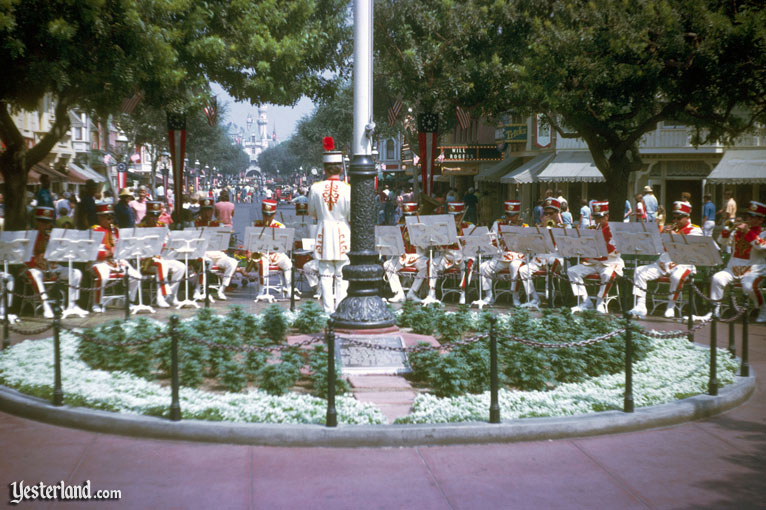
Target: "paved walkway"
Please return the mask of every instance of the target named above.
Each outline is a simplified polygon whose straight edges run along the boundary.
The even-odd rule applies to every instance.
[[[0,501],[10,501],[10,481],[78,484],[90,479],[92,490],[120,489],[123,499],[112,502],[25,502],[20,508],[223,509],[321,508],[513,509],[666,509],[766,509],[766,344],[766,326],[750,326],[750,367],[761,376],[751,399],[741,407],[711,419],[662,429],[578,439],[491,445],[368,449],[290,448],[221,445],[137,439],[87,432],[47,425],[0,413]],[[249,311],[256,311],[264,305],[252,305],[252,299],[245,290],[231,296]],[[721,325],[718,338],[720,346],[727,344],[727,327]],[[699,342],[707,341],[708,327],[696,336]],[[740,333],[737,327],[737,347],[740,351]],[[106,316],[121,317],[116,310]],[[657,326],[671,326],[659,319]],[[159,319],[170,313],[162,310]]]

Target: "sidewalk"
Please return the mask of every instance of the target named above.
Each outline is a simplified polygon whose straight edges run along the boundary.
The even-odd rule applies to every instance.
[[[106,502],[25,502],[21,508],[108,508],[131,509],[166,508],[268,509],[323,508],[341,509],[376,508],[460,509],[507,508],[530,509],[655,509],[753,509],[766,507],[766,385],[766,325],[750,325],[750,368],[759,378],[752,398],[741,407],[711,419],[667,428],[589,438],[507,444],[369,449],[256,447],[135,439],[51,426],[0,413],[0,482],[7,489],[11,481],[59,483],[60,479],[76,485],[90,479],[93,490],[121,489],[122,500]],[[230,301],[242,303],[248,312],[261,308],[243,293]],[[719,325],[718,340],[722,348],[728,343],[727,325]],[[698,343],[708,342],[708,327],[696,335]],[[737,350],[741,353],[741,334],[737,325]],[[669,325],[660,319],[652,327],[663,328]],[[154,316],[162,318],[170,314],[164,310]],[[10,499],[7,491],[0,501]]]

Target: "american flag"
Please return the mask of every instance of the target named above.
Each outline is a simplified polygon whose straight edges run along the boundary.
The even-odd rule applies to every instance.
[[[212,96],[209,100],[207,105],[205,106],[203,110],[206,117],[210,126],[215,126],[217,123],[217,101],[216,96]]]
[[[471,118],[470,113],[464,110],[460,106],[456,106],[456,110],[455,111],[457,119],[461,129],[467,129],[470,124]]]
[[[132,114],[135,109],[144,97],[140,91],[136,91],[132,97],[124,99],[121,105],[120,110],[121,113]]]
[[[401,99],[397,99],[392,106],[388,111],[388,118],[389,124],[393,126],[396,122],[403,105]]]

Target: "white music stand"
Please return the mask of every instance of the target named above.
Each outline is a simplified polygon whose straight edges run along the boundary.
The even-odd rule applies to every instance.
[[[611,231],[616,249],[623,255],[635,255],[633,269],[634,275],[638,265],[638,256],[653,256],[660,255],[664,250],[659,231],[655,223],[639,222],[630,223],[618,222],[609,222],[610,231]],[[636,306],[637,298],[634,293],[634,306]]]
[[[663,233],[661,236],[662,242],[670,257],[673,262],[680,265],[711,266],[722,264],[719,248],[712,237],[683,235],[684,234]]]
[[[405,220],[411,244],[416,247],[428,252],[429,256],[428,272],[429,286],[433,275],[433,249],[439,246],[449,245],[459,243],[455,221],[451,215],[427,215],[425,216],[406,216]],[[431,298],[430,295],[421,303],[424,305],[439,302],[436,298]]]
[[[101,242],[101,235],[95,236],[93,230],[84,231],[54,228],[51,232],[45,255],[46,261],[67,262],[68,268],[67,298],[68,302],[66,309],[62,313],[62,319],[75,314],[81,318],[87,316],[88,312],[79,308],[72,301],[72,292],[71,285],[73,270],[73,262],[90,262],[97,259],[99,249]]]
[[[507,225],[500,225],[499,228],[501,236],[508,250],[525,254],[527,261],[532,261],[534,254],[546,254],[556,252],[556,247],[552,235],[552,229],[545,227],[527,227]],[[526,302],[522,307],[527,307],[531,306],[531,296],[527,291]],[[545,290],[546,298],[551,298],[548,295],[548,286],[547,284]],[[547,264],[548,259],[546,257],[546,269],[548,269]],[[547,278],[551,277],[548,270]]]
[[[0,257],[3,261],[3,270],[5,274],[10,276],[8,269],[8,264],[23,264],[31,259],[33,255],[33,250],[37,235],[37,230],[29,231],[4,231],[0,232]],[[18,319],[6,310],[9,322],[14,322]],[[2,280],[2,290],[4,291],[7,284],[4,277]]]
[[[401,230],[399,226],[380,226],[375,226],[375,246],[380,256],[400,257],[405,251]]]
[[[164,248],[163,257],[170,259],[180,260],[183,259],[186,267],[186,274],[189,275],[189,259],[202,258],[207,248],[208,239],[203,235],[202,231],[188,230],[183,230],[179,231],[170,231],[170,235]],[[184,292],[184,300],[176,304],[176,308],[179,309],[185,306],[191,306],[199,309],[199,305],[193,300],[189,300],[188,283],[187,279]]]
[[[263,253],[269,264],[271,253],[291,253],[295,230],[294,228],[251,227],[247,227],[245,231],[245,248],[252,253]],[[255,302],[263,301],[274,302],[275,297],[269,292],[271,288],[268,277],[268,269],[264,281],[264,285],[259,289],[259,293],[256,297]]]
[[[561,232],[554,232],[554,239],[559,253],[565,258],[599,258],[608,256],[608,251],[606,242],[600,229],[556,229]],[[580,304],[580,300],[578,296],[578,305]]]
[[[492,256],[497,255],[500,251],[497,247],[492,244],[492,234],[486,226],[479,226],[472,229],[468,235],[462,236],[461,241],[463,244],[463,255],[468,258],[476,258],[479,271],[481,271],[482,257],[487,255]],[[490,302],[484,300],[482,296],[482,287],[480,282],[478,286],[479,300],[471,302],[471,306],[476,305],[480,310]]]
[[[168,229],[165,227],[135,228],[129,229],[120,229],[120,235],[115,250],[115,259],[120,260],[126,260],[135,259],[136,264],[136,268],[141,268],[141,259],[155,256],[162,251],[162,246],[168,234]],[[142,297],[142,285],[139,281],[138,290],[138,303],[134,305],[130,305],[131,314],[135,314],[145,311],[152,313],[156,313],[152,306],[143,304]]]

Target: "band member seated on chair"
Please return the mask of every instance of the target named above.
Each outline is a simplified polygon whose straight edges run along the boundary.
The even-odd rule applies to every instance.
[[[518,271],[518,279],[522,281],[528,299],[527,303],[520,305],[532,308],[539,308],[540,303],[540,299],[534,284],[533,277],[537,272],[545,270],[551,273],[557,273],[563,265],[563,258],[559,256],[555,251],[550,253],[538,254],[532,256],[530,260],[524,260]],[[558,223],[561,208],[559,200],[553,197],[546,197],[543,203],[542,227],[562,227],[563,225]],[[549,278],[554,277],[550,273]]]
[[[217,294],[218,299],[222,300],[226,300],[225,290],[231,283],[232,278],[237,269],[238,263],[235,258],[227,256],[225,252],[218,250],[210,250],[205,252],[204,263],[216,266],[223,272]],[[222,226],[220,222],[212,219],[214,204],[214,199],[210,198],[202,198],[200,201],[200,209],[199,216],[195,223],[195,228]],[[201,272],[197,281],[198,285],[194,295],[194,299],[204,299],[205,290],[201,286],[204,278]]]
[[[269,265],[276,265],[282,273],[284,284],[282,291],[284,297],[289,297],[291,285],[291,276],[292,262],[288,254],[275,252],[276,253],[255,253],[251,255],[251,259],[255,261],[259,269],[260,279],[260,283],[262,287],[269,272]],[[262,200],[262,220],[256,220],[253,226],[264,228],[285,228],[285,225],[274,219],[277,209],[277,200],[267,199]],[[299,299],[297,288],[295,292],[296,299]]]
[[[119,237],[119,230],[113,224],[113,214],[112,205],[107,203],[97,203],[96,207],[98,224],[91,227],[95,231],[103,234],[102,240],[97,259],[97,263],[91,267],[94,274],[94,282],[97,288],[94,295],[94,302],[92,311],[97,313],[104,312],[103,297],[105,288],[111,273],[121,279],[127,271],[128,276],[129,300],[135,301],[141,274],[125,260],[118,260],[114,258],[116,244]]]
[[[514,306],[519,306],[518,272],[523,263],[524,255],[520,253],[508,250],[501,234],[501,226],[529,226],[522,222],[520,214],[522,202],[514,200],[504,201],[505,217],[494,222],[491,230],[495,239],[494,244],[500,248],[501,252],[489,260],[482,262],[480,270],[482,288],[486,301],[491,304],[495,301],[492,287],[493,281],[501,270],[508,270]]]
[[[158,307],[167,308],[176,302],[177,291],[186,273],[186,267],[183,261],[166,259],[159,254],[141,261],[141,274],[155,275],[157,282],[157,291],[156,302]],[[146,201],[146,214],[138,225],[140,229],[166,226],[158,220],[162,210],[162,203],[158,201]]]
[[[324,151],[323,160],[326,179],[312,184],[309,193],[309,215],[317,220],[317,232],[314,252],[319,274],[323,308],[326,313],[334,313],[337,305],[346,297],[349,282],[343,278],[342,268],[350,262],[347,253],[350,249],[351,237],[350,228],[351,190],[349,185],[340,180],[340,174],[343,170],[343,154],[339,151],[334,151],[334,140],[330,137],[324,137],[323,142]]]
[[[463,258],[461,241],[450,245],[439,246],[440,254],[434,258],[434,268],[437,275],[454,267],[458,267],[461,274],[459,304],[465,304],[466,300],[465,289],[466,291],[466,285],[470,283],[470,279],[474,258]],[[462,236],[468,234],[473,224],[462,220],[466,211],[464,202],[451,202],[447,204],[447,212],[454,217],[458,236]],[[429,294],[427,300],[429,302],[437,301],[435,296],[436,282],[435,278],[429,279]]]
[[[33,250],[33,258],[27,263],[26,276],[32,281],[35,292],[41,299],[44,317],[49,319],[54,317],[49,298],[44,285],[44,280],[69,279],[68,265],[61,265],[52,261],[47,261],[44,257],[50,237],[51,231],[54,221],[54,209],[50,207],[36,207],[35,212],[35,222],[38,233]],[[76,303],[80,295],[79,289],[82,278],[82,272],[78,269],[72,268],[72,280],[68,282],[68,301],[65,308],[80,313],[87,313],[79,307]],[[12,290],[12,283],[8,288]]]
[[[584,278],[589,275],[599,274],[601,283],[596,299],[596,310],[601,313],[607,313],[606,297],[616,277],[623,275],[624,262],[613,241],[608,223],[609,217],[609,205],[607,201],[593,203],[592,217],[595,222],[595,228],[602,231],[603,237],[607,244],[608,256],[599,258],[584,258],[582,263],[569,268],[568,273],[573,293],[581,303],[571,309],[574,313],[594,308],[589,298],[584,283]]]
[[[668,304],[664,314],[667,318],[675,317],[675,304],[680,294],[684,281],[695,274],[696,270],[694,265],[679,265],[671,261],[669,254],[666,250],[655,263],[638,267],[635,272],[634,279],[633,293],[637,299],[635,307],[629,312],[638,317],[643,317],[647,315],[646,300],[646,289],[649,282],[668,275],[670,279]],[[703,235],[700,227],[691,223],[690,216],[692,206],[689,202],[677,201],[673,205],[672,219],[673,223],[665,227],[663,231],[681,235]]]
[[[418,291],[427,277],[427,267],[428,257],[423,255],[417,248],[410,243],[410,238],[407,230],[405,217],[417,214],[418,204],[415,202],[404,202],[402,206],[403,215],[399,222],[404,242],[405,251],[401,256],[385,261],[383,265],[384,273],[387,277],[393,296],[387,301],[394,303],[403,301],[405,296],[398,273],[402,268],[415,268],[417,272],[406,297],[409,300],[417,302],[421,301],[417,295]]]
[[[756,322],[766,322],[766,306],[764,306],[764,297],[759,287],[766,275],[766,231],[763,227],[766,217],[766,204],[754,201],[750,201],[748,208],[742,214],[746,218],[744,222],[734,224],[733,229],[733,253],[725,269],[715,274],[712,279],[710,298],[716,301],[721,301],[726,286],[736,280],[741,281],[743,292],[752,302],[759,312]],[[720,303],[714,303],[714,309],[708,317],[712,314],[720,315]]]

